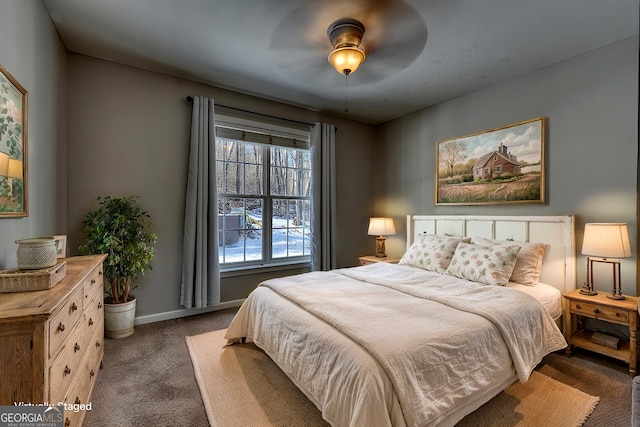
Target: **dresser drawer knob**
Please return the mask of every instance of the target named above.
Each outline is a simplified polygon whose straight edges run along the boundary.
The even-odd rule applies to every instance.
[[[63,332],[65,329],[65,325],[62,323],[60,323],[57,328],[59,330],[57,331]]]
[[[90,377],[94,377],[95,376],[95,372],[92,368],[90,371]]]
[[[64,376],[69,375],[71,373],[71,369],[67,366],[65,366],[64,371]]]
[[[593,313],[595,314],[599,314],[600,312],[601,311],[597,308],[594,308]]]
[[[95,343],[96,348],[99,348],[101,345],[99,341],[96,341],[96,345]]]
[[[91,318],[90,317],[88,324],[90,325],[88,326],[92,326],[94,323],[93,319]]]
[[[102,276],[103,274],[102,270],[99,271],[99,276]]]
[[[65,418],[65,427],[69,427],[71,424],[71,420],[69,418]]]
[[[98,305],[98,309],[101,309],[103,306],[102,302],[99,302]]]
[[[582,308],[580,304],[576,304],[576,308],[579,309],[581,309]]]
[[[76,302],[72,303],[71,307],[71,311],[73,312],[77,310],[78,308],[76,304],[74,303]]]
[[[91,282],[92,285],[96,283],[96,280],[94,279],[92,279]]]
[[[80,345],[77,343],[75,343],[74,348],[74,352],[76,352],[80,350]]]

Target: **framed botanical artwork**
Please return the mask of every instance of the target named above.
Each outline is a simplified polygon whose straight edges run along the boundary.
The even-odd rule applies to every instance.
[[[545,118],[541,117],[454,139],[438,141],[436,145],[436,205],[471,205],[529,203],[545,203]]]
[[[56,252],[56,258],[65,258],[66,256],[66,248],[67,236],[65,235],[54,235],[53,237],[55,242]]]
[[[26,90],[10,75],[6,69],[0,66],[0,217],[21,217],[28,216],[27,153],[27,135],[28,95]]]

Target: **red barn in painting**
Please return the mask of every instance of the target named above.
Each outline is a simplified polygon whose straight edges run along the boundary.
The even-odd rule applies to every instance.
[[[508,152],[508,147],[501,143],[497,151],[494,151],[483,156],[477,161],[473,167],[473,173],[474,181],[481,179],[489,180],[504,175],[521,175],[521,166],[516,157],[516,156]]]

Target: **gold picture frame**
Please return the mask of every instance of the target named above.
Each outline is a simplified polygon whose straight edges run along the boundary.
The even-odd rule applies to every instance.
[[[4,67],[0,66],[0,217],[23,217],[28,216],[27,154],[28,106],[28,93]]]
[[[533,119],[482,132],[453,139],[437,141],[436,148],[436,184],[435,201],[436,205],[477,205],[521,203],[536,204],[545,203],[545,146],[546,120],[543,116]]]

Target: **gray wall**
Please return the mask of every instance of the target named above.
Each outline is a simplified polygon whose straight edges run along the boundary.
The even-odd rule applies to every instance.
[[[68,212],[70,249],[76,253],[80,242],[79,227],[85,212],[95,208],[95,198],[100,195],[138,195],[141,205],[150,213],[158,235],[153,269],[140,279],[141,287],[134,292],[138,297],[137,316],[155,320],[155,314],[179,311],[183,219],[191,109],[185,99],[188,94],[212,97],[219,104],[306,122],[322,121],[335,124],[339,128],[336,136],[338,196],[338,248],[337,261],[339,266],[357,265],[357,256],[371,252],[373,247],[366,234],[369,217],[373,208],[373,177],[375,129],[371,126],[209,86],[71,53],[69,57],[69,183]],[[244,298],[267,275],[252,274],[224,278],[221,285],[222,302]],[[294,270],[278,273],[287,274],[298,272]]]
[[[580,254],[584,223],[589,222],[628,222],[633,256],[622,261],[623,293],[636,295],[637,216],[638,70],[638,36],[578,56],[512,80],[409,115],[380,127],[377,148],[377,163],[384,169],[375,185],[375,211],[395,218],[399,226],[398,235],[387,240],[388,253],[398,256],[404,252],[406,238],[406,214],[427,214],[576,215],[576,248]],[[436,141],[467,135],[541,116],[547,117],[547,204],[538,205],[435,206],[435,169]],[[586,275],[586,257],[578,255],[577,286],[582,286]]]
[[[388,254],[399,256],[404,251],[405,215],[409,213],[514,214],[575,214],[577,218],[577,246],[580,250],[584,222],[621,221],[629,223],[634,256],[623,261],[623,292],[636,295],[637,207],[638,37],[620,42],[490,88],[424,110],[376,128],[327,115],[184,80],[66,53],[41,2],[37,0],[3,0],[0,4],[0,62],[29,91],[29,217],[0,219],[0,268],[15,267],[16,238],[68,233],[70,253],[78,253],[80,220],[98,195],[137,195],[154,220],[159,236],[154,270],[141,279],[139,317],[181,310],[178,301],[180,269],[182,213],[190,107],[183,99],[188,95],[212,96],[218,103],[308,122],[325,121],[338,125],[337,143],[338,209],[339,222],[338,265],[354,265],[359,255],[373,253],[374,239],[365,234],[369,215],[394,215],[399,234],[388,239]],[[434,206],[435,142],[540,116],[548,117],[547,205],[458,207]],[[264,275],[247,275],[224,279],[222,297],[226,302],[244,297]],[[584,281],[584,257],[578,256],[578,285]],[[377,138],[376,153],[371,147]]]
[[[0,64],[28,91],[28,122],[27,135],[29,216],[22,218],[0,218],[0,269],[14,268],[16,264],[16,239],[45,235],[66,234],[66,193],[67,109],[67,55],[44,7],[39,0],[2,0],[0,4]]]

